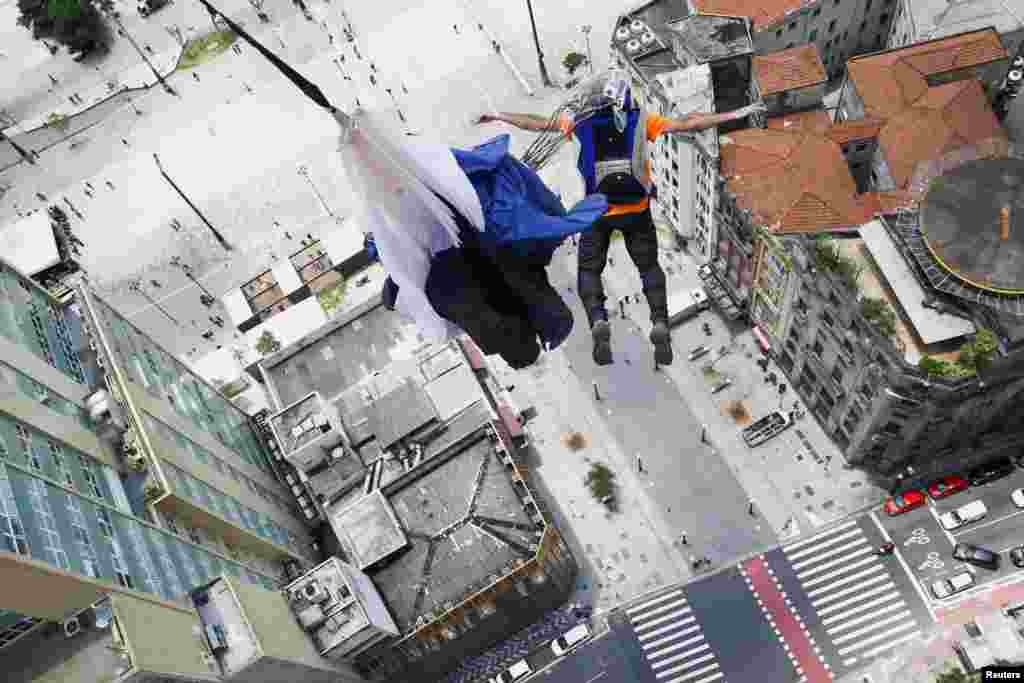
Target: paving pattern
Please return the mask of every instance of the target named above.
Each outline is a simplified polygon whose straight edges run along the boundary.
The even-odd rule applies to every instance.
[[[688,604],[682,590],[676,589],[629,608],[626,612],[642,648],[656,679],[665,683],[708,683],[724,678],[723,673],[710,644],[706,640],[692,608]]]

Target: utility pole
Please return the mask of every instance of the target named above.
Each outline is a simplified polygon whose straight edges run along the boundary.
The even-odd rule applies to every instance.
[[[168,318],[171,322],[180,327],[180,322],[175,318],[158,302],[142,289],[141,280],[137,279],[129,283],[129,290],[142,296],[148,303],[156,308]]]
[[[121,20],[120,13],[116,11],[111,13],[120,31],[140,56],[149,68],[163,88],[168,94],[175,95],[179,95],[166,81],[161,73],[156,69],[143,50],[140,48],[131,35],[125,28]]]
[[[588,66],[590,74],[594,74],[594,69],[591,51],[590,40],[589,38],[592,28],[590,24],[581,26],[581,30],[585,36],[586,42]]]
[[[208,228],[223,248],[227,251],[231,251],[232,247],[220,232],[215,228],[169,176],[164,169],[159,159],[158,155],[154,152],[153,156],[160,173],[167,182],[199,217]]]
[[[7,136],[4,132],[0,131],[0,141],[6,140],[19,154],[24,160],[32,164],[36,164],[35,160],[30,153],[19,145],[11,138]]]
[[[298,169],[298,174],[305,178],[321,205],[328,215],[337,220],[337,217],[326,203],[310,177],[308,167],[304,165],[300,165]]]
[[[549,76],[545,65],[543,52],[540,46],[531,0],[526,0],[526,2],[530,18],[535,46],[538,57],[539,67],[542,84],[546,87],[551,87],[552,83]]]

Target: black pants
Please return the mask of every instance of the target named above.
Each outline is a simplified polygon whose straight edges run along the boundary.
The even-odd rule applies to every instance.
[[[599,320],[607,320],[606,299],[601,276],[607,262],[611,236],[614,229],[622,232],[628,254],[639,272],[643,291],[650,307],[652,320],[668,320],[667,299],[665,274],[658,262],[658,244],[656,230],[648,208],[644,212],[600,217],[589,230],[582,234],[579,241],[578,262],[578,290],[591,326]]]

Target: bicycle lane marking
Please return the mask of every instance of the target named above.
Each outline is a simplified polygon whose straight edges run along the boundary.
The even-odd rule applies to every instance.
[[[914,588],[920,597],[933,622],[937,622],[938,618],[936,612],[917,575],[911,568],[903,556],[898,545],[894,552],[896,558],[906,574],[910,583]],[[887,541],[892,541],[891,537],[879,519],[876,512],[872,511],[868,515]]]
[[[819,649],[809,634],[800,616],[789,606],[779,587],[771,569],[767,565],[762,555],[742,563],[741,568],[750,588],[769,622],[776,627],[784,643],[791,660],[805,683],[829,683],[834,678],[828,666],[819,656]]]

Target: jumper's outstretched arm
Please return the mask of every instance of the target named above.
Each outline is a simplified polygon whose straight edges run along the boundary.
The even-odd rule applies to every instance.
[[[721,114],[699,113],[693,113],[678,119],[671,119],[669,124],[664,129],[663,133],[683,132],[707,129],[728,122],[744,118],[754,112],[764,110],[764,106],[759,104],[753,104],[733,111]]]

